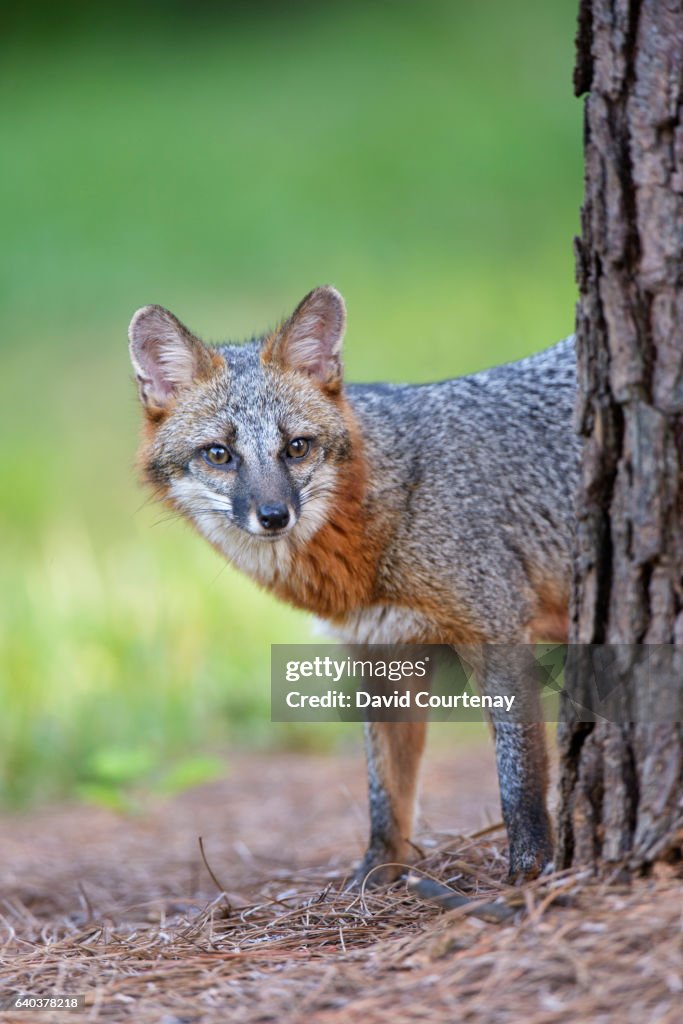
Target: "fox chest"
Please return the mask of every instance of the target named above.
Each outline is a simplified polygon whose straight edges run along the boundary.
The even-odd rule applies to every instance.
[[[408,607],[397,605],[373,605],[355,610],[343,617],[326,624],[340,639],[348,643],[369,644],[429,643],[438,642],[433,621],[422,613]]]

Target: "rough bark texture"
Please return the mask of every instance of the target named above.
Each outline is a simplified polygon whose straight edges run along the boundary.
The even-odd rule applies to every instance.
[[[679,0],[581,0],[577,41],[575,94],[589,93],[585,101],[585,189],[581,238],[575,242],[580,297],[577,311],[578,427],[585,444],[578,508],[578,537],[571,638],[574,644],[683,644],[683,3]],[[679,721],[648,722],[647,708],[637,706],[629,724],[562,722],[560,727],[561,799],[558,833],[559,866],[617,861],[639,868],[660,857],[680,855],[683,817],[683,727]],[[648,693],[655,705],[673,685],[683,686],[668,658]],[[568,676],[568,686],[580,699],[583,680],[580,655]],[[621,649],[624,671],[637,676],[635,648]]]

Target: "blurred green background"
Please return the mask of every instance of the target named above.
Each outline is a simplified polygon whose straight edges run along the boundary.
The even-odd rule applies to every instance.
[[[189,529],[145,501],[133,468],[139,417],[125,345],[131,312],[146,302],[164,303],[207,340],[238,339],[268,328],[317,283],[332,282],[345,294],[350,312],[345,362],[350,379],[425,380],[454,375],[541,349],[572,330],[574,299],[572,239],[577,230],[581,183],[581,110],[570,89],[576,0],[463,3],[454,0],[196,5],[158,3],[36,8],[7,22],[0,63],[2,246],[0,250],[2,613],[0,625],[0,779],[3,800],[13,803],[71,793],[116,804],[137,781],[169,792],[220,770],[219,757],[235,745],[326,744],[339,734],[329,726],[274,726],[269,723],[269,644],[310,638],[308,617],[282,606],[231,570]]]

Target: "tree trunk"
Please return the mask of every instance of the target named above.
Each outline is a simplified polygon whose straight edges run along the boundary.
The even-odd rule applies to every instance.
[[[567,709],[559,728],[561,801],[558,826],[557,866],[621,862],[636,870],[659,858],[680,857],[683,840],[683,727],[679,714],[683,677],[683,646],[639,648],[635,645],[683,645],[683,3],[679,0],[581,0],[575,76],[575,94],[589,93],[585,101],[585,196],[576,255],[579,301],[577,310],[578,428],[585,444],[577,505],[578,521],[571,639],[566,691],[580,701],[585,697],[587,645],[615,644],[621,673],[635,686],[624,697],[624,714],[616,721],[577,721]],[[651,674],[646,698],[640,682],[643,651],[648,652]],[[672,715],[657,714],[668,703]]]

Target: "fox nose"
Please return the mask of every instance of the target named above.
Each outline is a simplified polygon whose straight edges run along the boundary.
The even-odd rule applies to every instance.
[[[286,505],[282,503],[273,503],[271,504],[263,504],[259,506],[256,513],[259,523],[266,529],[271,530],[284,528],[287,524],[290,518],[288,509]]]

